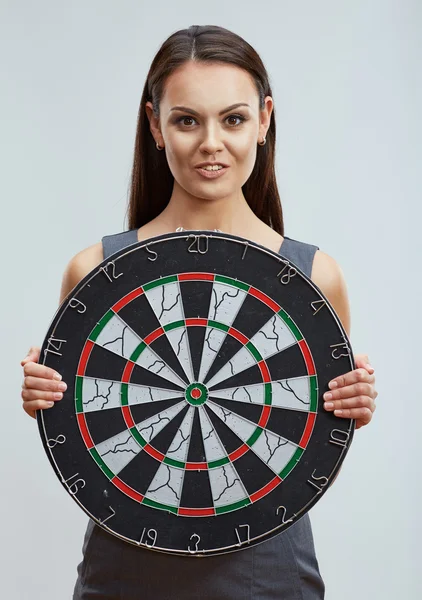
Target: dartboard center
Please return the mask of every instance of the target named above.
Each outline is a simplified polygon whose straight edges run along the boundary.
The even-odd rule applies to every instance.
[[[198,382],[194,382],[188,386],[185,392],[185,397],[188,403],[194,406],[199,406],[205,403],[207,399],[208,395],[208,391],[206,387],[202,384]]]

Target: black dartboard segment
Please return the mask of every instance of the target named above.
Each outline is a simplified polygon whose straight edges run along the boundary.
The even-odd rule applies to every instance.
[[[216,232],[171,233],[138,243],[116,253],[83,279],[66,298],[53,319],[41,351],[42,362],[60,372],[68,385],[64,398],[48,411],[38,411],[38,424],[46,452],[62,484],[90,517],[107,531],[132,544],[168,553],[206,556],[247,548],[283,531],[309,510],[326,491],[345,457],[353,436],[354,420],[339,419],[323,409],[323,396],[331,379],[354,368],[351,346],[341,323],[322,292],[293,264],[281,255],[241,238]]]

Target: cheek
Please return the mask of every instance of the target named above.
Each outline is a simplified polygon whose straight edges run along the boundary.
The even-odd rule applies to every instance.
[[[187,169],[191,161],[190,157],[194,151],[194,144],[189,142],[185,137],[172,136],[171,138],[166,140],[166,154],[169,167],[174,176],[175,172],[179,172],[183,169]]]
[[[253,133],[244,136],[240,139],[236,140],[236,144],[233,145],[232,152],[235,157],[242,174],[245,172],[251,173],[255,163],[257,151],[256,137]]]

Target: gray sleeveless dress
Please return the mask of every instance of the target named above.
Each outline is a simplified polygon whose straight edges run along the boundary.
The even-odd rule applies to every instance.
[[[72,600],[277,600],[319,600],[324,598],[325,586],[321,577],[315,551],[309,514],[307,513],[286,531],[271,539],[251,548],[228,554],[203,558],[173,556],[136,547],[120,540],[99,527],[90,519],[85,535],[83,546],[83,560],[77,567],[78,575]],[[318,247],[285,237],[279,253],[294,263],[310,278],[314,255]],[[103,237],[104,258],[127,246],[137,242],[137,229]]]

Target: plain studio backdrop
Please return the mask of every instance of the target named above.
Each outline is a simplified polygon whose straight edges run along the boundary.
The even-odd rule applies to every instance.
[[[1,347],[3,420],[1,430],[1,543],[2,597],[11,600],[59,600],[71,598],[87,517],[61,486],[44,454],[36,423],[22,412],[20,394],[22,375],[19,363],[31,345],[40,345],[57,307],[62,273],[71,256],[105,235],[123,230],[138,107],[149,64],[164,39],[176,30],[194,24],[217,24],[243,35],[259,52],[271,77],[277,117],[277,173],[284,211],[286,236],[317,245],[337,260],[345,274],[350,298],[352,319],[351,343],[355,353],[367,352],[376,370],[378,397],[373,423],[357,431],[339,478],[310,513],[321,571],[327,586],[326,600],[411,600],[422,597],[420,570],[421,492],[419,433],[421,393],[418,382],[417,343],[419,316],[420,231],[421,93],[422,4],[417,0],[248,1],[235,5],[163,0],[159,2],[95,0],[69,2],[0,1],[2,90],[0,95],[1,125]]]

